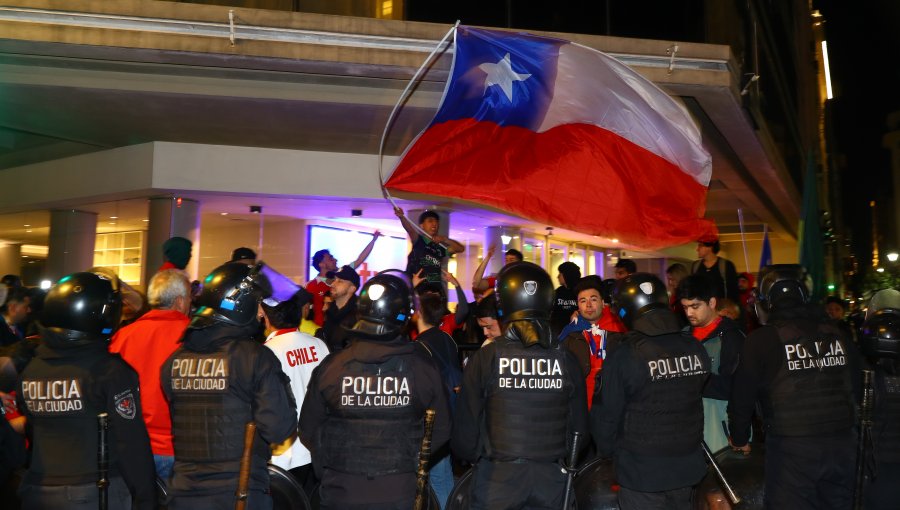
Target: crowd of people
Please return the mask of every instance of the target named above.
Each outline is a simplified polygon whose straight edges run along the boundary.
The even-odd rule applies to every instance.
[[[301,288],[258,260],[252,249],[241,248],[197,285],[183,271],[191,255],[191,242],[177,238],[164,245],[165,263],[148,283],[146,298],[100,267],[62,277],[45,295],[28,290],[12,276],[0,284],[0,312],[5,322],[0,339],[0,392],[6,419],[0,421],[2,501],[25,508],[96,507],[102,491],[111,508],[157,508],[160,485],[170,508],[231,508],[238,499],[251,508],[272,508],[269,470],[284,469],[309,499],[326,509],[406,509],[422,494],[417,482],[427,411],[431,411],[429,489],[444,509],[462,469],[472,466],[469,509],[561,508],[568,499],[567,482],[578,467],[566,460],[600,458],[613,462],[620,509],[688,509],[707,470],[702,446],[749,455],[764,444],[766,508],[851,508],[854,498],[861,372],[865,366],[875,373],[876,404],[867,461],[870,473],[868,508],[896,508],[900,498],[900,386],[895,362],[900,321],[900,294],[882,294],[862,330],[848,325],[841,300],[812,303],[808,277],[799,265],[764,267],[757,280],[720,256],[717,239],[700,239],[696,263],[670,265],[665,278],[639,271],[633,259],[619,259],[612,280],[585,274],[572,261],[559,264],[556,289],[548,273],[510,248],[499,274],[484,275],[496,248],[489,247],[471,282],[476,301],[467,304],[460,282],[444,270],[446,259],[465,247],[439,235],[440,217],[426,210],[415,225],[397,209],[413,247],[405,270],[387,270],[362,283],[356,269],[375,248],[378,231],[353,263],[341,266],[327,249],[312,254],[313,280]],[[457,310],[448,310],[447,282],[457,291]],[[98,473],[98,449],[108,452],[105,471]]]

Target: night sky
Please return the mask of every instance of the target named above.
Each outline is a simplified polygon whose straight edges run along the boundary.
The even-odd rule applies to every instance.
[[[852,231],[852,246],[861,266],[870,265],[872,240],[871,217],[868,202],[874,199],[879,203],[879,247],[882,252],[900,248],[894,238],[896,217],[893,206],[889,151],[882,147],[882,139],[887,131],[887,114],[900,110],[900,3],[896,0],[872,0],[860,2],[849,2],[845,0],[816,0],[815,5],[825,17],[834,92],[832,116],[836,149],[845,157],[846,170],[843,176],[843,199],[845,220]]]

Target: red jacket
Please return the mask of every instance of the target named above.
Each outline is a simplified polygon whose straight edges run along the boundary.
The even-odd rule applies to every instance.
[[[171,430],[171,419],[168,403],[162,392],[160,384],[160,371],[163,364],[179,345],[180,340],[190,321],[188,317],[180,312],[172,310],[151,310],[136,321],[118,331],[113,337],[109,347],[110,352],[119,353],[125,361],[131,365],[139,375],[140,392],[143,417],[149,434],[153,454],[170,456],[174,455]]]

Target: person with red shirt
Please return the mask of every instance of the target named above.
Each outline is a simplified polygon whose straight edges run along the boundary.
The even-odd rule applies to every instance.
[[[324,307],[326,295],[330,292],[332,279],[328,277],[328,272],[337,272],[339,267],[337,259],[326,248],[316,252],[313,256],[311,262],[312,267],[317,271],[317,275],[304,287],[313,297],[312,306],[314,323],[321,328],[325,321]],[[370,254],[377,239],[383,234],[376,230],[371,241],[363,248],[356,260],[350,263],[349,267],[354,270],[363,263]]]
[[[151,310],[129,325],[116,332],[109,346],[109,352],[118,353],[138,373],[142,406],[142,413],[150,439],[157,475],[165,481],[171,477],[174,460],[169,405],[163,394],[160,383],[160,370],[164,362],[177,348],[180,340],[190,321],[188,316],[191,305],[191,283],[182,271],[170,269],[156,273],[151,280],[148,289],[148,296]]]
[[[559,336],[563,346],[573,352],[578,359],[585,376],[588,408],[591,407],[597,378],[608,353],[618,345],[621,333],[625,331],[623,325],[609,310],[602,298],[600,277],[589,276],[581,279],[575,287],[576,301],[578,308],[578,314],[575,320],[566,325]]]
[[[717,283],[702,274],[693,274],[683,279],[676,288],[689,323],[692,336],[702,343],[711,361],[711,372],[703,392],[704,422],[704,439],[713,453],[729,445],[722,422],[728,420],[727,405],[731,395],[733,377],[738,365],[740,352],[743,347],[744,335],[738,323],[727,317],[720,316],[717,311]]]

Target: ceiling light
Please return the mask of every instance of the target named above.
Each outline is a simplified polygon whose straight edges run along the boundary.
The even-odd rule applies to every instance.
[[[222,216],[226,216],[230,213],[226,212],[221,212],[220,215]]]
[[[31,233],[32,231],[32,229],[28,229],[27,228],[26,233]]]
[[[143,219],[142,222],[149,222],[149,219]]]
[[[25,224],[22,226],[27,227],[31,227],[31,225],[29,224]]]
[[[118,216],[110,216],[109,219],[118,219]]]
[[[611,242],[615,244],[619,243],[619,240],[617,239],[611,239]]]

